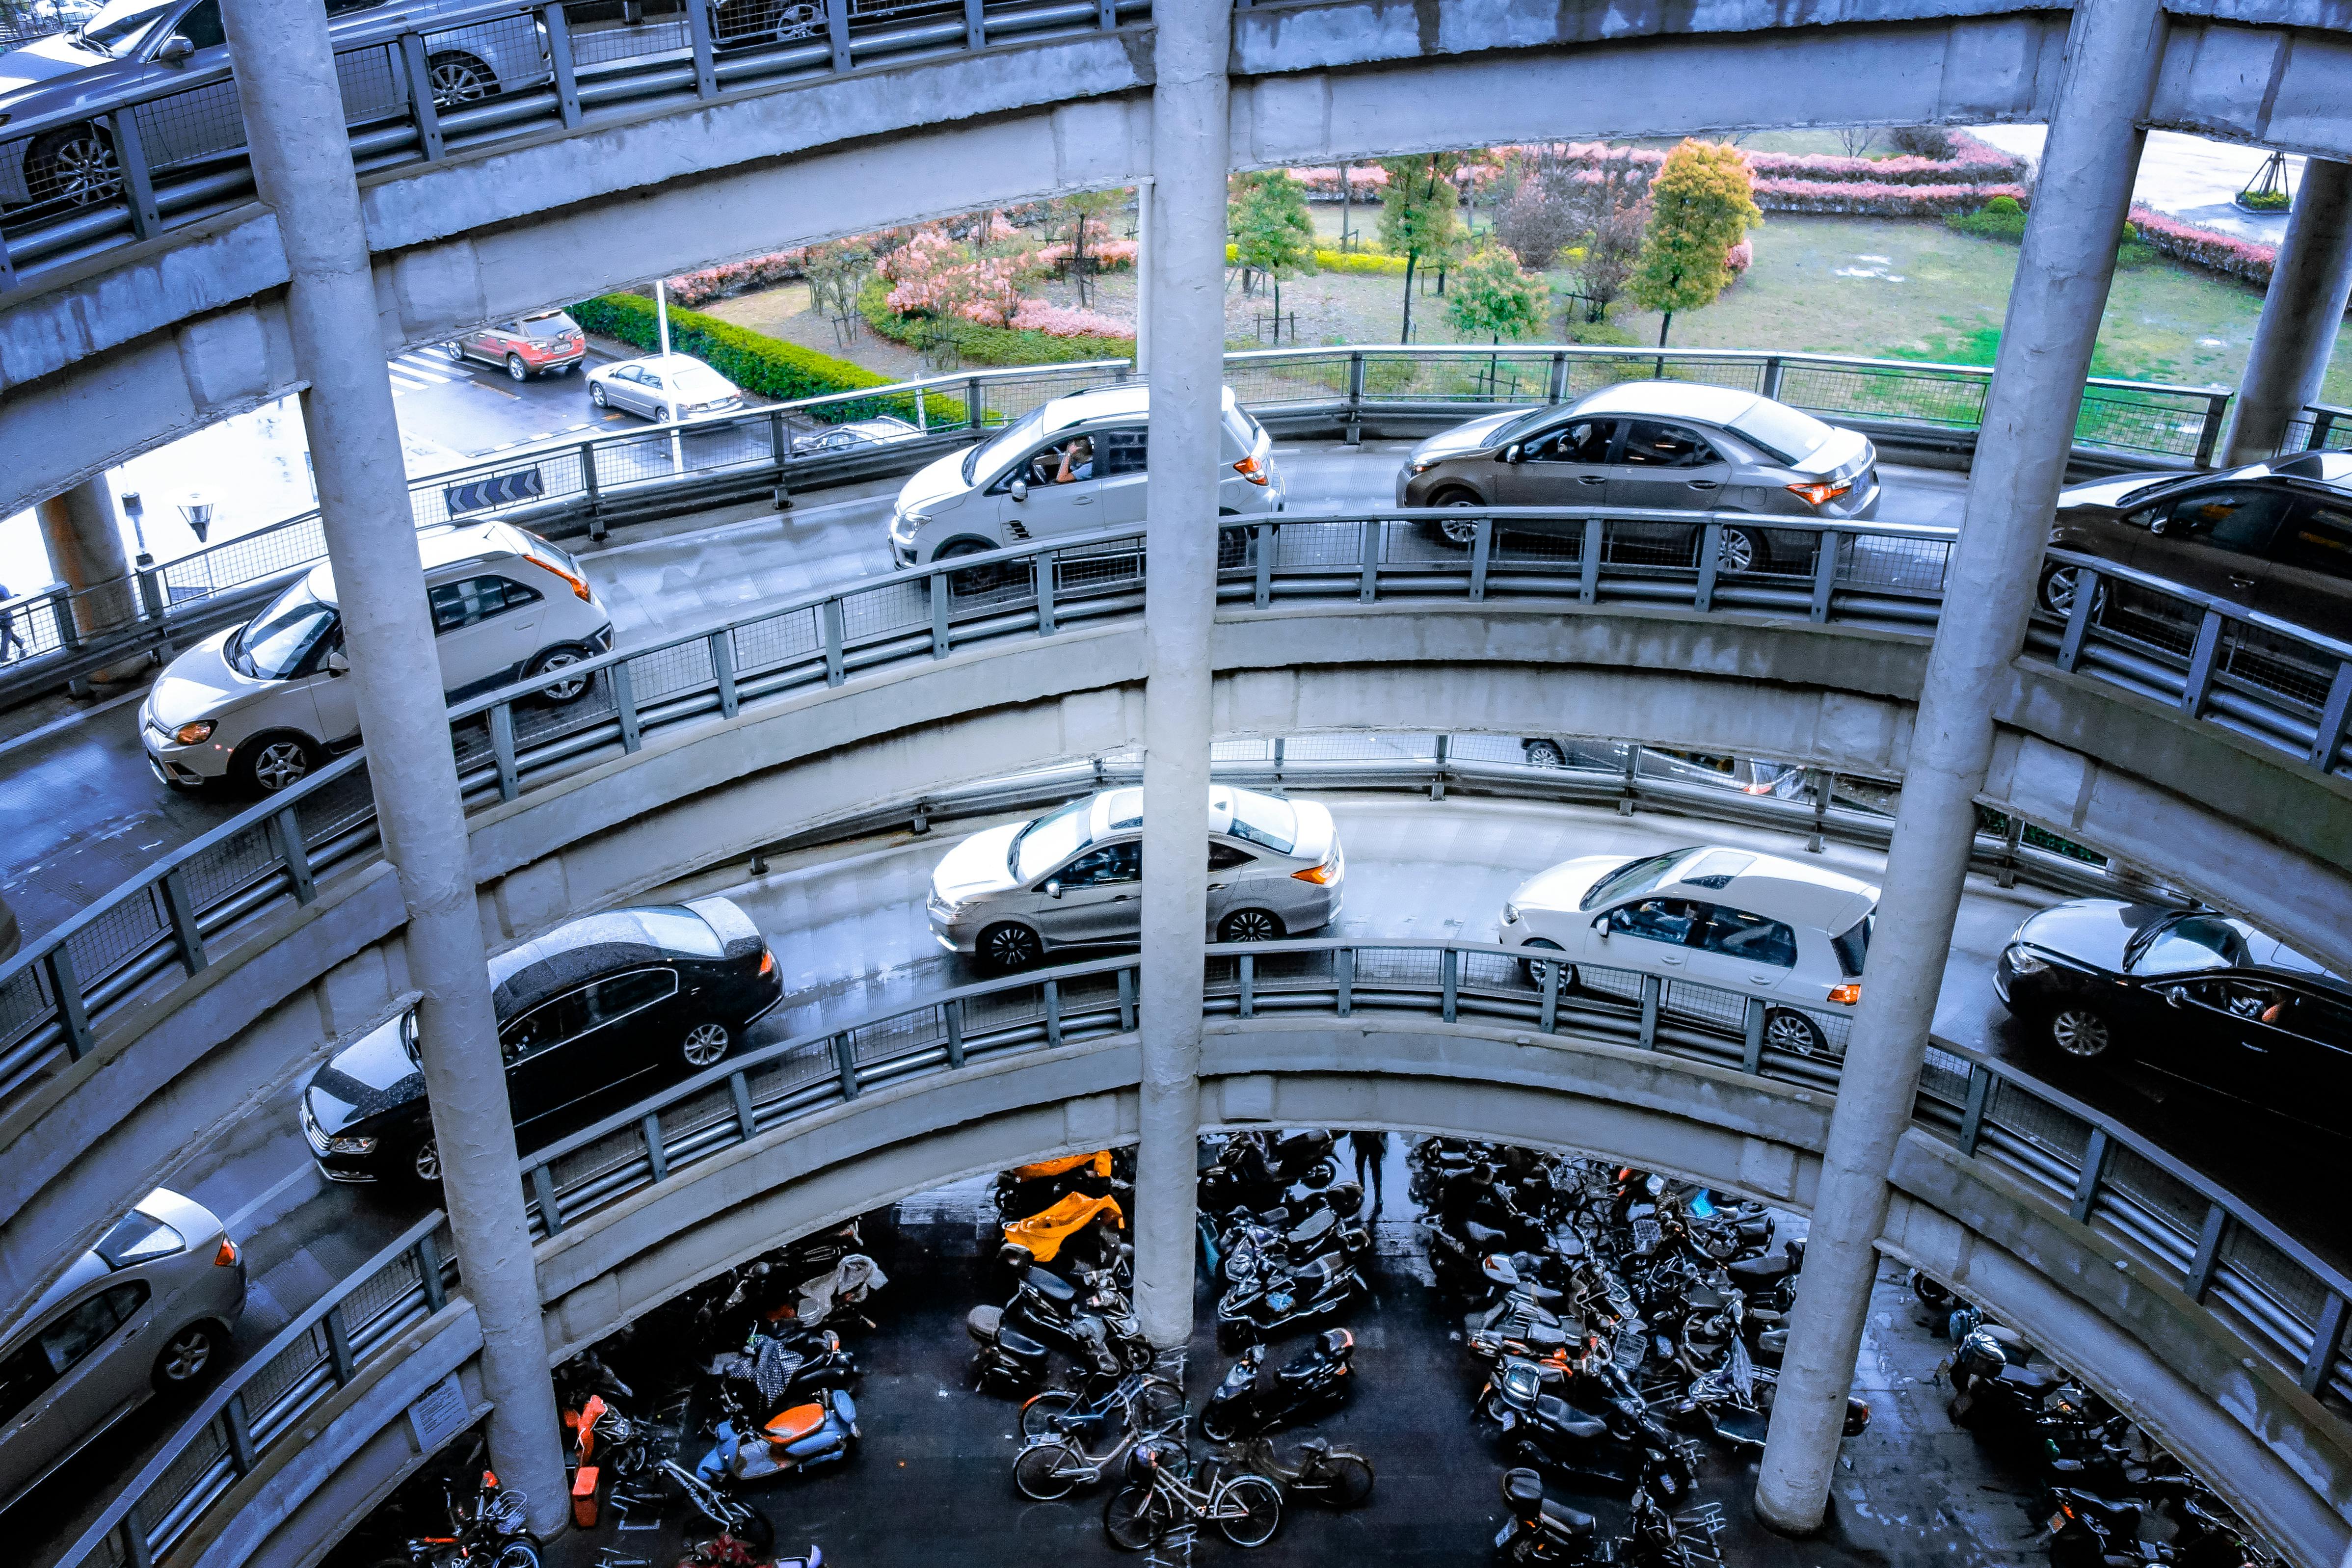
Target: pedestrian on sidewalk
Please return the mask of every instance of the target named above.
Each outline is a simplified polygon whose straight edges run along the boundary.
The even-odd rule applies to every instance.
[[[13,596],[5,585],[0,585],[0,664],[12,658],[11,648],[15,650],[13,656],[18,658],[28,656],[29,649],[16,629],[15,611],[9,608],[7,602]]]
[[[1377,1217],[1381,1207],[1382,1174],[1389,1149],[1389,1134],[1384,1131],[1353,1131],[1349,1134],[1358,1185],[1371,1195],[1371,1215]]]

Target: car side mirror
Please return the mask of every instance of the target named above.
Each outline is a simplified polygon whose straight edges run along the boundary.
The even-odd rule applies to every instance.
[[[1518,464],[1522,459],[1522,446],[1515,443],[1506,447],[1501,455],[1502,461],[1507,464]]]
[[[182,35],[173,35],[166,39],[159,49],[155,57],[158,62],[176,66],[184,64],[195,51],[195,47],[190,39]]]
[[[2151,517],[2147,526],[2151,534],[2163,535],[2170,531],[2171,520],[2168,514],[2158,514]]]
[[[1604,915],[1594,919],[1591,924],[1591,927],[1602,939],[1606,939],[1610,935],[1609,916]]]
[[[1050,898],[1060,899],[1063,895],[1063,884],[1057,880],[1050,880],[1045,884],[1044,891]]]
[[[339,677],[348,674],[350,666],[346,654],[341,649],[329,653],[325,664],[326,671],[331,676]]]
[[[1010,484],[1008,492],[1014,502],[1025,502],[1029,492],[1028,485],[1024,480],[1015,479]]]
[[[2175,1008],[2184,1008],[2188,1003],[2188,993],[2185,987],[2176,985],[2163,988],[2162,994],[2168,1004]]]

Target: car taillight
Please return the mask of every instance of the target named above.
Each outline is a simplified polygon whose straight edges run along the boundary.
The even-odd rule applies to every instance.
[[[776,967],[775,960],[772,950],[763,948],[761,961],[758,972],[761,977],[764,977],[773,973]]]
[[[216,1252],[214,1260],[215,1266],[226,1267],[235,1265],[238,1261],[239,1253],[233,1241],[224,1237]]]
[[[1233,465],[1234,471],[1254,484],[1263,486],[1270,485],[1270,467],[1254,455],[1244,458]]]
[[[1828,993],[1828,999],[1834,1003],[1848,1005],[1857,1004],[1861,995],[1861,985],[1857,982],[1850,982],[1832,988]]]
[[[1334,862],[1328,860],[1320,864],[1291,873],[1294,879],[1320,885],[1329,885],[1338,879],[1338,869]]]
[[[527,558],[534,564],[568,583],[580,600],[583,601],[593,601],[590,586],[581,578],[555,564],[533,555]]]
[[[1787,490],[1817,507],[1848,492],[1852,486],[1850,481],[1793,483],[1786,486]]]

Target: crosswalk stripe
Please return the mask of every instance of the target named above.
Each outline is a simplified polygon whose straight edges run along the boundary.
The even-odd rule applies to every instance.
[[[389,378],[394,387],[400,391],[410,391],[424,390],[430,383],[418,380],[414,380],[394,371]]]
[[[432,382],[446,382],[451,375],[443,372],[455,369],[445,362],[436,363],[415,354],[403,354],[393,361],[393,366],[402,371]]]

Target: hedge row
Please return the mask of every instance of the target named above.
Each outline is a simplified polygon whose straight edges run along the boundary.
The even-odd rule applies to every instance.
[[[1927,185],[1762,179],[1754,183],[1754,200],[1762,210],[1801,214],[1880,216],[1902,218],[1940,217],[1976,212],[1999,196],[2020,197],[2022,193],[2015,184],[1967,184]]]
[[[1036,331],[992,327],[954,317],[919,319],[901,317],[888,308],[888,285],[879,278],[870,280],[858,296],[858,309],[869,327],[879,335],[909,347],[923,348],[925,338],[944,335],[968,365],[1019,366],[1132,359],[1135,345],[1132,338],[1095,336],[1057,337]]]
[[[1317,269],[1322,272],[1364,276],[1402,276],[1408,267],[1405,258],[1383,255],[1376,249],[1346,252],[1318,248],[1313,253]],[[1225,248],[1225,259],[1228,265],[1238,265],[1237,247],[1229,243]]]
[[[674,308],[668,311],[672,350],[699,360],[748,392],[777,401],[797,401],[889,384],[889,380],[859,365],[690,310]],[[651,352],[657,349],[659,337],[654,301],[641,295],[621,294],[600,297],[571,306],[571,314],[583,329]],[[826,423],[840,423],[887,413],[912,419],[916,411],[912,396],[902,395],[846,401],[810,412]],[[953,424],[968,417],[961,401],[927,394],[924,410],[931,421]]]

